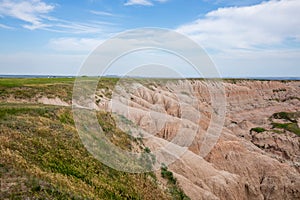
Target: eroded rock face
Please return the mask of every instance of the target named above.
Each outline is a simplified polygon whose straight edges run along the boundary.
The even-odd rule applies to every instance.
[[[272,154],[281,162],[289,161],[295,164],[295,166],[299,171],[299,165],[296,163],[300,163],[300,137],[298,136],[293,133],[288,132],[284,133],[274,134],[274,132],[270,131],[266,131],[262,133],[258,133],[254,132],[251,134],[252,136],[251,142],[263,150]]]
[[[221,140],[206,159],[208,162],[213,163],[216,168],[238,175],[240,180],[244,183],[244,198],[249,199],[296,199],[300,197],[299,194],[300,179],[299,174],[295,169],[287,164],[283,163],[262,153],[249,150],[242,146],[240,142],[226,141]],[[287,193],[287,190],[294,192]]]
[[[160,146],[177,137],[177,145],[189,148],[186,152],[176,161],[169,166],[186,194],[193,199],[300,199],[300,184],[299,161],[300,147],[299,136],[286,130],[282,135],[271,131],[267,131],[260,133],[249,131],[255,127],[270,128],[270,116],[277,112],[295,112],[300,110],[300,82],[294,81],[289,82],[273,81],[236,81],[232,83],[228,81],[224,83],[226,100],[226,115],[224,123],[214,123],[214,116],[220,115],[219,111],[213,108],[210,96],[210,82],[195,81],[180,81],[173,83],[172,88],[157,84],[140,87],[126,99],[116,98],[117,104],[110,103],[104,98],[97,104],[109,110],[115,105],[114,109],[135,123],[154,136],[160,139]],[[216,129],[221,124],[223,128],[209,154],[202,158],[201,149],[207,140],[207,130],[211,127]],[[146,145],[153,149],[157,145],[150,140],[145,140]],[[191,144],[187,139],[194,133]]]

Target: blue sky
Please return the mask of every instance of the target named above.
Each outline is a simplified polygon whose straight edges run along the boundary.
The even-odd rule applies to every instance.
[[[32,74],[75,75],[84,61],[92,50],[104,41],[120,32],[130,29],[146,27],[155,27],[171,29],[190,37],[205,49],[218,68],[222,76],[227,77],[280,76],[300,76],[300,0],[274,0],[270,1],[252,0],[82,0],[78,1],[64,0],[0,0],[0,74]]]

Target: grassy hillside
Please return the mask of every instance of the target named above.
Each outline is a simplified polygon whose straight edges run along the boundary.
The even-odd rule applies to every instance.
[[[11,97],[16,99],[33,98],[37,96],[59,97],[67,101],[71,101],[72,90],[74,79],[0,79],[0,92],[1,96],[0,111],[0,176],[1,182],[0,199],[123,199],[182,199],[182,195],[172,193],[161,185],[153,173],[139,174],[132,174],[116,171],[104,165],[90,155],[82,144],[75,128],[70,107],[50,106],[32,103],[5,103],[6,98]],[[116,128],[113,119],[106,113],[98,113],[98,119],[102,126],[109,127],[106,132],[113,142],[124,148],[129,148],[131,143],[129,136]],[[99,82],[99,87],[108,89],[114,86],[116,79],[106,79]]]
[[[8,98],[13,97],[18,100],[29,99],[33,99],[43,97],[53,98],[57,97],[66,102],[71,103],[73,87],[75,80],[74,78],[29,78],[31,79],[23,78],[14,79],[12,78],[0,78],[0,100],[4,102]],[[118,80],[117,78],[101,78],[98,83],[98,87],[108,92],[112,90]],[[90,78],[83,78],[86,79],[92,79]]]

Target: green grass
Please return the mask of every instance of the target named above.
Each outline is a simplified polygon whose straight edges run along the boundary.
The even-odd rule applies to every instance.
[[[167,166],[163,165],[161,167],[161,176],[166,179],[167,179],[170,184],[176,184],[177,182],[176,178],[174,177],[172,172],[170,170],[169,172]]]
[[[280,129],[294,133],[299,136],[300,136],[300,129],[297,121],[300,116],[300,112],[277,112],[279,113],[275,113],[270,117],[271,121],[273,119],[280,119],[285,120],[288,122],[286,123],[278,123],[272,122],[271,124],[273,129]]]
[[[292,123],[288,125],[286,129],[287,130],[294,133],[299,136],[300,136],[300,129],[296,123]]]
[[[168,170],[167,166],[164,164],[162,164],[161,169],[161,174],[162,178],[167,179],[168,183],[168,191],[172,196],[175,199],[188,200],[190,199],[178,186],[177,179],[174,177],[172,172]]]
[[[300,136],[300,129],[297,124],[298,123],[272,123],[273,128],[282,129],[288,131],[289,131],[296,134],[296,135]]]
[[[0,86],[5,87],[20,87],[28,85],[35,85],[56,84],[69,84],[74,82],[75,78],[0,78]]]
[[[287,129],[287,127],[292,123],[284,123],[286,124],[278,123],[272,123],[273,128],[283,129]]]
[[[0,78],[0,101],[5,102],[7,98],[12,97],[18,100],[34,99],[42,97],[55,98],[57,97],[69,103],[71,103],[72,98],[72,94],[75,78],[17,78],[19,79],[11,78]],[[104,89],[104,96],[110,97],[113,89],[119,79],[115,78],[100,78],[97,87],[103,89]],[[88,77],[86,78],[78,78],[78,80],[91,81],[98,81],[98,78],[92,78]]]
[[[71,102],[73,85],[70,83],[67,84],[63,83],[55,83],[55,84],[33,85],[9,86],[11,87],[0,86],[0,91],[1,95],[0,100],[5,102],[7,98],[11,97],[17,100],[27,100],[34,99],[42,97],[55,98],[57,97],[67,102]]]
[[[258,133],[261,133],[266,131],[270,131],[274,133],[281,134],[287,131],[291,132],[297,135],[298,136],[300,136],[300,128],[299,128],[297,120],[300,116],[300,112],[277,112],[279,113],[274,113],[273,115],[269,117],[269,119],[271,122],[272,128],[268,130],[267,130],[264,128],[260,127],[256,127],[251,129],[250,132],[254,131]],[[279,119],[287,121],[287,123],[281,123],[273,122],[273,119]]]
[[[290,112],[292,113],[284,112],[277,112],[279,113],[274,113],[273,115],[269,117],[269,119],[271,122],[272,128],[269,130],[267,130],[261,127],[252,128],[250,131],[250,132],[254,131],[258,133],[261,133],[266,131],[270,131],[274,133],[281,134],[285,132],[286,131],[291,132],[297,135],[298,136],[300,136],[300,129],[297,121],[300,116],[300,113],[298,112]],[[273,119],[279,119],[284,120],[288,123],[281,123],[273,122]]]
[[[258,133],[261,133],[266,131],[267,130],[261,127],[256,127],[254,128],[253,128],[249,131],[254,131]]]
[[[8,180],[13,176],[15,183],[21,183],[10,188],[5,192],[1,192],[0,196],[4,198],[21,199],[27,198],[72,199],[168,199],[170,196],[158,187],[149,174],[130,174],[114,170],[104,165],[90,155],[83,146],[75,130],[69,108],[64,108],[52,106],[48,106],[42,107],[38,105],[34,106],[18,105],[2,105],[0,108],[0,141],[1,145],[0,166],[1,178]],[[99,113],[99,120],[108,127],[107,135],[111,137],[114,142],[124,148],[129,148],[130,140],[124,132],[122,135],[120,130],[116,129],[110,116],[103,113]],[[120,138],[115,134],[120,134]]]

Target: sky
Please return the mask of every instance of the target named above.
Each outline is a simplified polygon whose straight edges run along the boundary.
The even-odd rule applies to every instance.
[[[300,77],[300,0],[272,0],[268,1],[254,0],[76,0],[0,0],[0,74],[39,75],[77,75],[82,65],[93,50],[111,37],[128,30],[146,27],[154,27],[173,30],[188,37],[202,47],[214,63],[222,77]],[[119,67],[129,66],[137,59],[151,59],[152,57],[145,58],[148,54],[144,52],[130,55],[121,62],[117,63]],[[183,63],[162,54],[157,54],[157,60],[170,60],[169,65],[181,65],[183,71],[189,71]],[[118,73],[117,68],[109,73]],[[187,76],[192,76],[194,72],[190,71]]]

